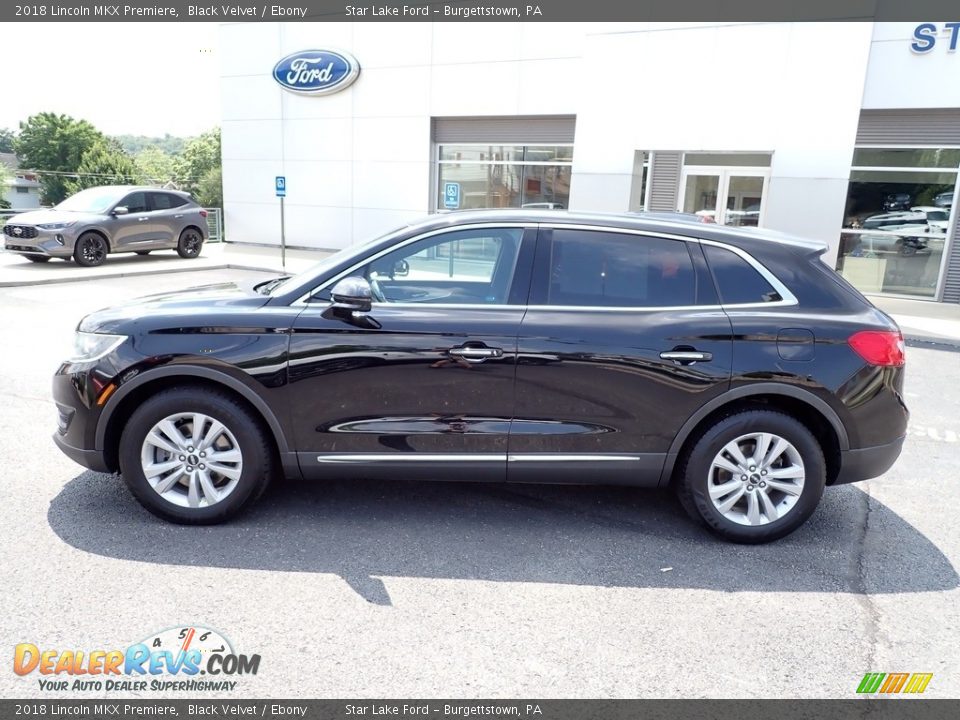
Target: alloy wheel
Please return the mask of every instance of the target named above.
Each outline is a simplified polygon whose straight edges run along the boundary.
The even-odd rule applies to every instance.
[[[81,254],[84,261],[91,265],[97,265],[103,262],[106,255],[106,249],[104,241],[101,238],[94,236],[86,238],[81,248]]]
[[[794,508],[803,491],[805,476],[805,468],[799,451],[785,438],[772,433],[758,432],[740,436],[724,445],[713,459],[708,474],[708,492],[714,507],[727,519],[738,524],[754,526],[768,524],[784,517]]]
[[[196,508],[209,507],[222,501],[236,489],[242,473],[243,459],[239,445],[233,433],[217,419],[201,413],[179,413],[168,416],[156,423],[146,435],[141,447],[141,468],[148,483],[156,493],[169,502],[182,507]]]

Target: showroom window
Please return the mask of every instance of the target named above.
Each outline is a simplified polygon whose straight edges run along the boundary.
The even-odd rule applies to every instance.
[[[860,147],[855,150],[848,188],[836,270],[861,291],[927,298],[936,298],[951,223],[953,202],[960,164],[960,149],[938,148],[902,148]]]
[[[628,207],[629,212],[640,212],[645,211],[648,205],[650,157],[650,153],[637,150],[634,154],[631,189]]]
[[[438,144],[438,191],[436,197],[436,209],[441,210],[493,208],[518,208],[565,209],[569,207],[569,201],[573,146],[567,144],[537,145],[470,143],[468,144]]]

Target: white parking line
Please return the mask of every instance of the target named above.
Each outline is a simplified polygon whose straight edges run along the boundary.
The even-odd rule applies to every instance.
[[[938,442],[953,443],[960,442],[960,435],[957,431],[910,423],[907,430],[909,435],[920,437]]]

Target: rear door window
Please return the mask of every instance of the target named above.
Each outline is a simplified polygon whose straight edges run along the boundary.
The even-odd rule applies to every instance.
[[[697,305],[697,284],[692,260],[685,241],[614,232],[568,229],[554,229],[545,304],[555,306],[600,307],[666,307]]]

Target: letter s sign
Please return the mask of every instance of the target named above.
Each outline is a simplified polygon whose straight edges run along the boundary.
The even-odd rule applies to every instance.
[[[911,44],[911,50],[917,53],[925,53],[931,51],[934,47],[936,42],[937,26],[933,23],[921,23],[914,29],[913,36],[914,40]]]

